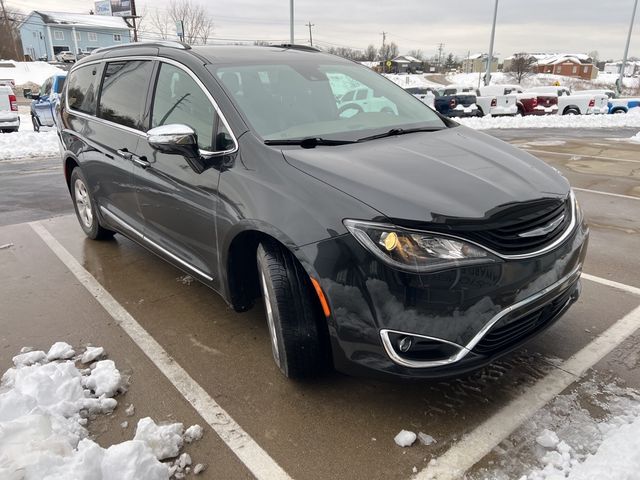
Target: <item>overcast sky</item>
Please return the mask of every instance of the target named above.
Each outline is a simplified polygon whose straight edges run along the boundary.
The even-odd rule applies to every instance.
[[[403,54],[413,49],[421,49],[428,56],[435,54],[438,42],[445,43],[444,50],[460,56],[488,50],[494,0],[398,0],[394,2],[373,0],[296,0],[295,43],[308,43],[308,29],[304,24],[312,21],[314,40],[322,46],[335,45],[363,49],[369,44],[381,45],[383,31],[388,32],[386,40],[396,42]],[[622,57],[634,0],[500,0],[494,51],[502,58],[518,51],[587,53],[598,49],[601,59]],[[289,40],[289,0],[213,0],[205,3],[215,22],[214,38],[246,40]],[[78,0],[5,0],[6,4],[24,11],[35,9],[76,12],[86,12],[93,7],[93,2]],[[640,11],[636,17],[630,52],[631,56],[640,56]],[[167,0],[148,1],[137,0],[138,14],[144,9],[163,8]]]

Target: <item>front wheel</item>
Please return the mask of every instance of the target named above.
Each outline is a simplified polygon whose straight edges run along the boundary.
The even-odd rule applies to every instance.
[[[80,169],[76,166],[71,175],[71,193],[73,198],[75,211],[81,227],[88,237],[95,240],[107,239],[112,238],[115,232],[105,228],[100,225],[96,212],[96,208],[89,191],[86,180]]]
[[[265,241],[258,246],[257,253],[258,274],[264,300],[272,351],[275,362],[285,376],[294,379],[306,378],[316,376],[326,370],[329,362],[329,348],[326,339],[326,321],[316,299],[312,284],[306,272],[290,252],[274,241]]]
[[[33,128],[35,132],[39,132],[40,130],[40,125],[37,119],[33,114],[31,117]]]

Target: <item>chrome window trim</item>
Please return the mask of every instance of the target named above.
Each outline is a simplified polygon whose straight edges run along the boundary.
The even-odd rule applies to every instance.
[[[125,56],[106,58],[84,62],[74,67],[70,70],[69,75],[77,69],[91,65],[112,62],[134,60],[158,61],[170,64],[186,72],[195,82],[205,94],[214,108],[219,118],[231,136],[234,144],[233,148],[227,150],[211,152],[200,149],[201,155],[226,155],[238,152],[239,146],[237,138],[217,103],[211,94],[199,78],[186,66],[175,60],[156,56],[140,55],[142,56]],[[100,118],[95,115],[88,114],[69,108],[68,93],[68,89],[65,89],[65,111],[92,120],[104,123],[107,125],[115,127],[142,137],[147,138],[146,132],[106,120]],[[97,111],[98,105],[95,106]]]
[[[100,207],[101,212],[134,234],[138,238],[165,254],[190,270],[209,281],[213,281],[212,277],[171,252],[158,244],[123,220],[103,206]]]
[[[472,244],[494,255],[499,258],[507,260],[514,260],[534,258],[549,252],[561,245],[574,231],[578,223],[577,221],[576,202],[573,190],[570,190],[569,195],[571,206],[571,222],[560,237],[548,245],[538,250],[523,254],[502,254],[478,242],[460,236],[447,233],[423,230],[412,229],[390,224],[372,222],[348,219],[343,220],[343,224],[346,221],[351,221],[364,226],[370,226],[373,228],[382,229],[386,228],[397,231],[404,231],[412,233],[431,235],[453,239]],[[411,270],[412,273],[421,273],[415,271]]]
[[[507,307],[491,318],[479,332],[464,346],[443,339],[417,334],[387,329],[381,329],[380,334],[384,348],[387,354],[394,363],[410,368],[430,368],[452,364],[457,362],[465,358],[490,330],[495,324],[507,315],[516,310],[534,302],[557,289],[566,283],[576,280],[581,275],[582,264],[579,263],[571,272],[551,285],[531,296]],[[423,361],[409,360],[402,357],[397,353],[393,347],[389,338],[389,333],[393,333],[424,338],[449,344],[461,348],[458,353],[446,359],[431,361]],[[563,307],[563,310],[570,301],[570,298]]]

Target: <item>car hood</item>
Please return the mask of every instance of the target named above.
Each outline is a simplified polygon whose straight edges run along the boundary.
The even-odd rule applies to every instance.
[[[565,198],[569,191],[569,183],[556,170],[529,154],[495,138],[464,127],[459,126],[434,132],[421,132],[379,139],[361,143],[308,149],[297,147],[283,150],[286,161],[294,167],[360,200],[390,219],[399,221],[432,222],[445,217],[476,219],[487,218],[496,207],[546,198]]]

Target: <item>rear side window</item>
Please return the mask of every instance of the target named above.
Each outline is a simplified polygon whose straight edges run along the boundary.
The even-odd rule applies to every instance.
[[[69,108],[77,111],[89,114],[94,114],[96,107],[98,78],[97,77],[97,65],[86,65],[73,70],[69,75],[67,80],[68,84],[67,92],[68,104]]]
[[[122,61],[107,63],[103,79],[98,111],[98,117],[125,126],[139,130],[143,129],[142,122],[148,85],[151,77],[152,61]]]
[[[198,145],[200,149],[210,151],[227,149],[222,145],[216,145],[216,143],[225,143],[221,136],[220,142],[216,142],[215,130],[217,121],[217,112],[205,93],[187,72],[170,64],[162,63],[158,77],[155,91],[151,123],[153,128],[163,125],[172,124],[182,124],[191,127],[198,136]]]
[[[62,92],[65,81],[66,80],[65,77],[59,77],[57,80],[55,91],[55,93],[59,94]]]

